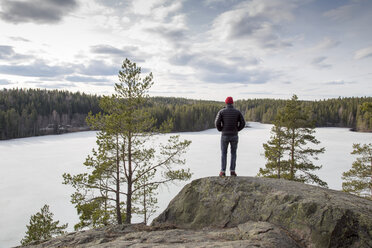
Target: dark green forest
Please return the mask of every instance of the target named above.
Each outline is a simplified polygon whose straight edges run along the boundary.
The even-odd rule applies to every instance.
[[[32,89],[2,89],[0,93],[0,139],[8,139],[77,131],[88,130],[85,118],[90,111],[94,114],[100,112],[99,103],[100,96],[81,93],[72,93],[67,91]],[[218,110],[224,107],[224,103],[215,101],[194,100],[182,98],[166,97],[151,97],[146,106],[159,123],[169,118],[174,120],[173,132],[194,131],[199,131],[214,127],[214,120]],[[358,131],[372,131],[372,116],[367,112],[361,110],[360,105],[365,102],[372,102],[372,97],[352,97],[348,98],[329,99],[317,101],[299,101],[306,112],[317,127],[346,127]],[[235,107],[242,111],[247,121],[252,121],[266,123],[272,123],[279,109],[285,106],[287,100],[263,99],[248,99],[235,101]]]
[[[0,91],[0,139],[9,139],[23,137],[35,136],[47,134],[55,134],[74,131],[88,130],[87,124],[85,123],[85,119],[89,110],[96,114],[100,110],[98,106],[99,98],[93,95],[89,95],[82,93],[72,93],[67,91],[31,89],[13,89],[9,90],[5,89]]]

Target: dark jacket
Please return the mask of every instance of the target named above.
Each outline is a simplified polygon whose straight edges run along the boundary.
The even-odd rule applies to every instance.
[[[233,105],[228,104],[225,108],[220,110],[217,115],[215,121],[215,125],[218,130],[218,131],[222,131],[222,135],[226,135],[231,136],[237,135],[239,131],[243,129],[245,126],[245,121],[243,116],[241,112],[233,107]]]

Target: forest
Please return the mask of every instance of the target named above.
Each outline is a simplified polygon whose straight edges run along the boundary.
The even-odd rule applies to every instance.
[[[78,92],[74,93],[68,91],[37,89],[2,89],[0,93],[0,140],[8,139],[78,131],[89,130],[85,120],[89,112],[95,114],[101,111],[99,104],[100,96],[87,94]],[[195,100],[182,98],[168,97],[151,97],[145,106],[159,124],[170,118],[173,120],[173,132],[200,131],[214,127],[214,120],[218,110],[224,107],[225,103],[216,101]],[[357,131],[372,132],[372,115],[360,108],[361,104],[372,101],[372,97],[346,97],[348,98],[329,99],[314,101],[299,101],[310,117],[317,127],[345,127]],[[246,120],[265,123],[272,123],[279,109],[284,107],[288,100],[272,99],[249,99],[235,101],[235,107],[242,112]]]

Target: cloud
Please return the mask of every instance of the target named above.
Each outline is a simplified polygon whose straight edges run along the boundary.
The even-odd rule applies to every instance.
[[[184,51],[182,51],[169,58],[169,62],[174,65],[191,67],[196,73],[200,79],[207,83],[229,83],[252,84],[263,84],[268,82],[274,76],[273,72],[266,70],[258,69],[259,60],[254,57],[249,57],[229,56],[227,57],[218,55],[212,52],[208,53],[195,53]],[[247,69],[248,66],[251,69]]]
[[[334,81],[326,82],[325,85],[343,85],[350,84],[354,84],[354,82],[348,82],[341,80],[337,81]]]
[[[169,61],[171,64],[183,66],[184,65],[186,65],[198,55],[188,53],[185,51],[181,53],[176,53],[176,54],[170,57],[169,56]]]
[[[199,58],[195,61],[192,64],[195,69],[199,71],[200,78],[208,83],[229,83],[252,84],[265,84],[273,77],[273,73],[269,71],[265,71],[257,69],[257,68],[249,70],[245,68],[240,68],[233,64],[228,64],[219,60],[216,60],[212,58],[208,58]]]
[[[165,0],[154,0],[150,1],[146,0],[136,0],[132,2],[132,9],[133,13],[141,15],[147,15],[151,14],[151,13],[154,8],[163,4],[167,1]]]
[[[146,30],[154,34],[159,35],[168,40],[173,42],[176,41],[183,40],[185,36],[185,29],[181,28],[178,28],[164,25],[160,26],[159,24],[159,26],[151,28],[149,28]]]
[[[116,57],[124,58],[128,58],[132,59],[136,57],[133,54],[134,51],[138,51],[138,48],[133,46],[129,46],[122,49],[117,48],[110,45],[106,45],[102,44],[100,45],[92,46],[91,48],[91,52],[95,54],[108,55],[112,55]],[[140,59],[140,61],[144,61],[145,60]]]
[[[146,0],[134,0],[132,3],[132,7],[131,9],[134,14],[148,17],[150,16],[154,19],[158,21],[163,21],[172,14],[173,14],[180,10],[181,9],[183,4],[182,1],[159,0],[154,0],[150,1]]]
[[[207,71],[201,74],[201,78],[205,81],[211,83],[228,83],[251,84],[264,84],[268,82],[270,80],[271,76],[268,72],[262,72],[254,70],[241,70],[234,72],[230,73],[224,72],[213,72]]]
[[[31,56],[19,54],[15,52],[12,46],[0,45],[0,60],[4,60],[8,61],[12,60],[17,60],[24,59],[32,57]]]
[[[114,55],[112,56],[123,58],[121,59],[127,58],[133,60],[137,62],[144,62],[145,60],[145,55],[141,52],[140,52],[138,48],[134,46],[128,46],[124,47],[121,49],[114,47],[110,45],[101,44],[101,45],[92,46],[91,48],[91,52],[95,54],[108,55]]]
[[[357,50],[354,54],[354,59],[358,59],[357,60],[365,58],[370,57],[372,56],[372,46],[367,47],[362,49]]]
[[[106,64],[104,61],[98,60],[94,60],[89,62],[91,63],[87,66],[82,66],[79,68],[78,69],[79,73],[82,74],[90,76],[108,76],[117,75],[120,68],[119,66],[115,66]]]
[[[326,65],[325,60],[328,58],[324,56],[322,56],[314,58],[311,62],[312,65],[318,68],[323,69],[332,67],[332,65],[331,64],[327,64]]]
[[[20,76],[37,77],[54,77],[56,76],[69,74],[73,72],[73,69],[69,66],[53,66],[47,65],[44,61],[40,60],[38,60],[34,62],[34,63],[26,65],[0,65],[0,73],[3,74],[16,75]]]
[[[207,6],[213,6],[217,4],[226,4],[226,3],[230,4],[236,0],[204,0],[204,4]]]
[[[80,76],[69,76],[65,78],[67,81],[74,82],[104,82],[108,80],[105,79],[92,77]]]
[[[4,79],[0,79],[0,85],[8,85],[12,83],[8,80]]]
[[[315,45],[314,49],[317,50],[326,50],[334,48],[338,46],[342,42],[338,41],[337,41],[329,37],[324,37],[319,43]]]
[[[40,88],[57,89],[62,89],[71,88],[77,86],[73,83],[69,83],[55,82],[51,83],[37,82],[26,82],[30,84],[35,84],[35,87]]]
[[[8,38],[12,39],[10,40],[16,41],[29,42],[31,41],[22,37],[17,37],[13,36]]]
[[[0,59],[3,59],[8,58],[14,55],[15,53],[12,47],[10,46],[0,46]]]
[[[260,47],[269,49],[276,48],[283,48],[292,46],[290,41],[281,38],[282,27],[282,23],[291,21],[294,17],[292,11],[296,6],[293,1],[287,1],[284,5],[282,1],[264,1],[254,0],[247,2],[243,2],[237,5],[231,10],[225,12],[218,16],[213,22],[213,27],[212,34],[217,38],[222,38],[228,40],[232,39],[237,40],[241,39],[246,40],[250,40]]]
[[[356,5],[352,4],[347,4],[349,5],[344,5],[334,9],[328,11],[323,14],[324,16],[336,21],[345,21],[352,18],[354,14],[356,7]]]
[[[37,60],[31,64],[21,65],[17,64],[13,65],[0,65],[0,74],[17,75],[17,76],[34,77],[46,78],[54,78],[60,76],[67,76],[70,82],[71,81],[79,79],[83,81],[90,79],[94,79],[90,76],[109,76],[117,75],[120,68],[119,66],[114,66],[107,64],[103,61],[99,60],[95,60],[91,61],[87,66],[81,65],[72,64],[58,65],[48,65],[46,61],[41,60]],[[78,73],[83,75],[79,78],[73,75],[74,73]],[[84,75],[91,77],[84,78]],[[98,82],[98,79],[95,81]]]
[[[2,0],[2,12],[0,12],[0,18],[5,21],[16,24],[29,22],[41,24],[47,23],[47,24],[60,22],[62,18],[76,8],[78,4],[76,0],[34,0],[30,1],[26,0]]]
[[[99,83],[106,82],[107,84],[108,80],[104,78],[89,77],[85,76],[78,76],[74,75],[76,76],[68,76],[65,78],[67,81],[74,82],[88,82]]]
[[[201,68],[210,67],[207,69],[216,70],[224,69],[225,66],[222,65],[222,62],[216,61],[217,54],[213,59],[209,59],[206,52],[199,53],[195,52],[190,52],[183,50],[169,57],[169,62],[174,65],[183,66],[188,65],[192,66],[196,68]],[[229,56],[224,56],[221,60],[227,61],[229,64],[250,66],[254,66],[260,64],[260,60],[255,57]],[[211,51],[209,54],[215,54],[216,52]]]
[[[170,42],[171,44],[175,44],[178,48],[180,43],[188,42],[188,38],[186,34],[188,30],[186,23],[186,19],[185,15],[176,15],[171,18],[168,22],[158,22],[154,24],[150,23],[150,22],[144,27],[144,31],[151,33],[151,35],[154,35],[159,36]]]

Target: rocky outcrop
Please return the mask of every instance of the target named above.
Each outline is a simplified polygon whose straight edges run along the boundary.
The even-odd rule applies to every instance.
[[[274,248],[333,247],[356,247],[360,248],[372,247],[372,201],[341,192],[284,180],[246,177],[229,177],[225,178],[211,177],[196,180],[185,186],[181,191],[170,203],[167,209],[153,221],[151,227],[142,224],[130,225],[118,225],[67,234],[63,236],[28,246],[33,248],[56,247],[94,247],[193,247],[253,247]]]
[[[154,225],[162,223],[171,224],[181,228],[199,229],[204,227],[225,228],[239,227],[240,224],[260,221],[269,223],[290,236],[302,247],[372,247],[372,201],[341,192],[289,181],[273,179],[245,177],[229,177],[225,178],[211,177],[196,180],[185,186],[182,190],[170,203],[168,207],[153,223]]]
[[[135,247],[199,247],[255,247],[276,248],[280,247],[293,248],[301,248],[295,242],[280,229],[266,222],[248,222],[233,228],[215,229],[206,228],[197,230],[187,229],[178,229],[173,226],[162,225],[154,227],[150,227],[143,225],[118,225],[97,229],[69,234],[37,244],[25,247],[42,248],[55,248],[59,247],[68,248],[72,247],[77,248],[101,248],[105,247],[110,248]]]

